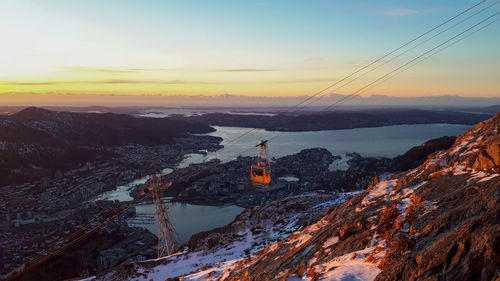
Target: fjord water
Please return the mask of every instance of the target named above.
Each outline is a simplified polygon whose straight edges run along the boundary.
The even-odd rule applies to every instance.
[[[216,131],[207,135],[217,136],[223,138],[222,144],[225,148],[209,154],[205,157],[198,155],[193,155],[196,161],[218,158],[224,161],[231,160],[238,155],[247,156],[255,156],[259,150],[255,146],[259,140],[270,140],[268,146],[271,156],[276,158],[296,153],[304,149],[320,147],[328,149],[333,154],[341,156],[353,151],[365,157],[394,157],[407,151],[412,147],[423,143],[431,139],[446,136],[459,136],[469,129],[471,125],[435,124],[419,124],[417,125],[400,125],[370,128],[361,128],[342,130],[312,131],[302,132],[273,132],[260,129],[233,127],[214,127]],[[252,130],[252,131],[242,138],[237,137]]]
[[[349,152],[356,152],[366,157],[394,157],[407,151],[412,147],[423,143],[430,139],[445,136],[457,136],[462,134],[471,127],[467,125],[435,124],[425,124],[421,125],[402,125],[371,128],[362,128],[343,130],[304,132],[271,132],[260,129],[254,129],[251,133],[235,141],[231,141],[252,129],[251,128],[223,127],[213,127],[217,130],[207,135],[222,137],[224,148],[206,155],[198,154],[191,154],[176,167],[183,168],[192,163],[198,163],[212,159],[217,158],[227,162],[239,155],[246,156],[254,156],[259,152],[255,145],[261,139],[270,139],[269,148],[272,157],[279,157],[295,153],[307,148],[322,147],[327,149],[335,155],[343,156]],[[204,206],[180,203],[169,203],[170,218],[179,235],[180,243],[186,242],[192,234],[222,226],[232,221],[243,209],[236,206]],[[156,235],[157,231],[156,222],[152,216],[154,209],[153,204],[144,204],[136,207],[137,216],[128,220],[130,225],[145,227]],[[105,199],[115,199],[126,201],[133,199],[128,194],[135,184],[143,182],[137,179],[127,187],[122,187],[107,193],[100,198]],[[168,174],[169,170],[163,174]]]
[[[181,244],[186,243],[192,235],[202,231],[210,230],[230,223],[244,208],[233,205],[221,206],[210,206],[179,203],[168,203],[169,209],[169,217],[178,235],[178,242]],[[145,204],[136,206],[136,216],[127,220],[129,226],[137,226],[144,227],[157,236],[158,228],[157,220],[152,215],[155,210],[153,204]]]

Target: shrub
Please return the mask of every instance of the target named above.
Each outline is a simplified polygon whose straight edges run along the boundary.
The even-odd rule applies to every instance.
[[[378,233],[383,236],[385,240],[390,241],[392,240],[392,235],[393,235],[392,231],[394,224],[394,222],[398,219],[399,215],[397,206],[399,202],[395,201],[393,201],[387,205],[386,206],[381,214],[379,220],[378,218],[379,223],[376,229],[377,233]]]
[[[379,266],[382,270],[386,269],[390,265],[399,259],[415,245],[415,241],[414,241],[404,234],[399,232],[398,238],[390,243],[388,249],[387,247],[386,253]]]

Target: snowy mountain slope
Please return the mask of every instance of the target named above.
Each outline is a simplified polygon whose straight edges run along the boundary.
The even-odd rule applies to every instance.
[[[187,280],[200,280],[208,276],[217,274],[244,258],[248,257],[272,244],[282,240],[298,230],[302,229],[321,218],[330,206],[344,202],[348,198],[360,192],[342,193],[309,192],[256,207],[247,209],[237,216],[232,223],[224,227],[194,235],[186,245],[184,251],[159,260],[148,261],[127,265],[123,265],[99,276],[94,280],[160,280],[180,276]]]

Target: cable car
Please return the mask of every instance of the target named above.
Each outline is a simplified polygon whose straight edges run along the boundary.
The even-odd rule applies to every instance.
[[[257,187],[264,188],[270,184],[271,180],[271,168],[269,154],[267,147],[268,140],[262,140],[255,146],[260,148],[258,158],[256,164],[251,166],[250,171],[250,178],[253,185]],[[264,154],[264,159],[263,157]]]

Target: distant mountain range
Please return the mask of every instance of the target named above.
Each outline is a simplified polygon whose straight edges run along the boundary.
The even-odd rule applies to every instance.
[[[201,95],[100,95],[56,94],[22,94],[23,99],[18,99],[18,94],[1,94],[0,103],[6,106],[76,106],[92,106],[97,103],[101,105],[111,107],[122,106],[169,107],[258,107],[288,107],[298,104],[311,96],[282,97],[262,96],[248,96],[229,94],[211,96]],[[342,103],[342,107],[394,107],[482,107],[494,105],[500,105],[500,92],[497,97],[468,97],[449,95],[442,95],[419,97],[399,97],[383,95],[374,95],[366,97],[357,95],[351,96]],[[326,106],[344,99],[347,95],[332,93],[310,99],[302,105],[313,106]],[[24,104],[28,101],[32,104]]]
[[[454,96],[450,95],[419,97],[399,97],[383,95],[374,95],[367,97],[357,95],[351,96],[339,94],[331,94],[320,98],[316,97],[301,105],[309,107],[322,107],[334,104],[341,101],[340,107],[433,107],[473,107],[477,106],[479,107],[495,105],[500,105],[500,97],[484,98]],[[191,99],[189,105],[193,105],[198,102],[200,105],[237,106],[243,106],[286,107],[295,105],[305,100],[309,96],[289,97],[251,97],[225,94],[225,95],[210,97],[200,97],[195,100]],[[181,102],[182,98],[178,96],[178,101]]]

